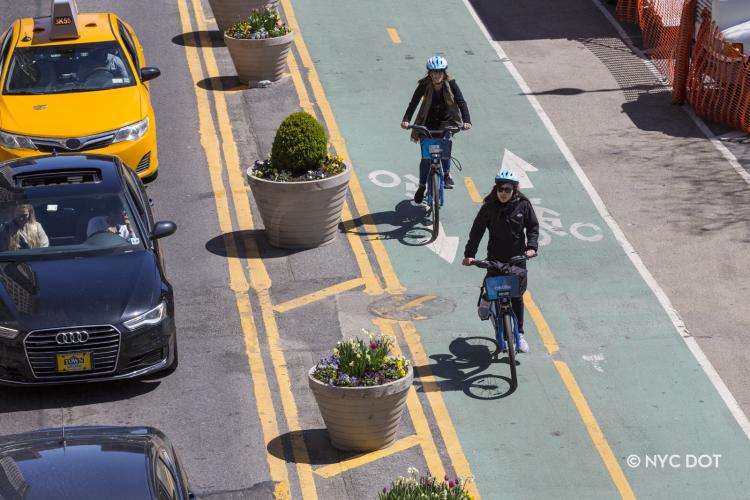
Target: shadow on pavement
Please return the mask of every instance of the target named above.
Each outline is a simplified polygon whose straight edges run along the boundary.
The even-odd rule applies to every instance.
[[[462,391],[471,398],[481,400],[494,400],[506,397],[513,393],[510,377],[485,372],[495,365],[508,366],[509,360],[504,354],[498,352],[498,346],[491,337],[460,337],[453,340],[449,346],[450,354],[437,354],[429,357],[436,362],[426,366],[415,366],[415,379],[419,386],[418,391],[424,392],[445,391]],[[426,371],[431,371],[433,375],[439,379],[436,383],[422,383],[421,378]]]
[[[220,92],[228,92],[246,90],[251,87],[240,82],[238,76],[223,76],[206,78],[197,82],[196,85],[200,88],[206,90]]]
[[[337,463],[360,454],[359,452],[344,452],[332,447],[328,432],[324,427],[320,429],[312,429],[301,431],[295,431],[286,433],[271,440],[267,446],[267,452],[272,455],[280,459],[297,463],[307,463],[311,465],[325,465]],[[302,438],[309,453],[309,461],[303,462],[296,455],[292,461],[292,455],[291,450],[293,441]]]
[[[209,240],[205,245],[206,250],[216,255],[224,257],[245,259],[256,258],[275,258],[293,255],[311,249],[283,249],[272,246],[268,241],[265,234],[265,230],[261,229],[256,229],[247,231],[236,231],[229,233],[225,233]],[[255,240],[260,256],[254,255],[247,251],[245,244],[246,238],[250,240]]]
[[[377,236],[381,239],[388,239],[397,240],[401,243],[408,246],[424,246],[434,241],[434,237],[429,226],[432,222],[429,216],[429,212],[422,206],[413,204],[411,200],[403,200],[396,205],[393,211],[373,213],[369,215],[374,225],[378,226],[385,225],[395,227],[390,230],[381,230],[374,232],[366,232],[362,226],[364,222],[361,217],[347,221],[355,226],[355,230],[348,231],[359,236]]]
[[[157,380],[138,380],[136,381],[124,381],[90,384],[81,384],[66,386],[32,387],[0,387],[0,414],[5,413],[75,407],[130,399],[150,392],[160,386],[161,382]]]
[[[218,30],[207,31],[195,31],[174,36],[171,40],[176,45],[191,47],[201,47],[200,39],[201,35],[207,36],[209,38],[212,47],[224,47],[226,46],[224,42],[222,33]]]

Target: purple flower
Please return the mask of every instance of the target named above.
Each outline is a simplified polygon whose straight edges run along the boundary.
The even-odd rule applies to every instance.
[[[453,481],[449,481],[449,487],[451,490],[454,486],[454,482]]]
[[[446,481],[449,481],[449,476],[446,474],[444,477],[445,482]]]

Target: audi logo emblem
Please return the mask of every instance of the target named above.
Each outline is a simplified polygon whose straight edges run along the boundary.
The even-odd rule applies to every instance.
[[[89,340],[89,336],[88,331],[82,330],[80,331],[74,331],[62,332],[58,333],[55,337],[56,342],[60,345],[77,344],[81,344],[85,343]]]

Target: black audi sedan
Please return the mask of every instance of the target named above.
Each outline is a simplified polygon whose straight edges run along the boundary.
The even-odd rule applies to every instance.
[[[45,500],[51,499],[64,500],[97,499],[118,500],[185,500],[195,498],[189,491],[188,479],[168,438],[159,430],[148,427],[115,427],[91,426],[39,430],[0,438],[0,499]]]
[[[10,161],[0,164],[0,384],[19,385],[43,385],[134,378],[162,370],[174,370],[178,362],[172,288],[165,276],[158,240],[176,231],[174,222],[154,222],[149,199],[138,176],[113,155],[52,155]]]

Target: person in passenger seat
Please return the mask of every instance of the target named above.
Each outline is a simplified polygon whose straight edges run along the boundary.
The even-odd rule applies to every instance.
[[[0,230],[0,250],[10,250],[10,251],[34,248],[49,247],[49,240],[41,224],[36,219],[34,208],[31,204],[21,204],[15,207],[13,219]]]

